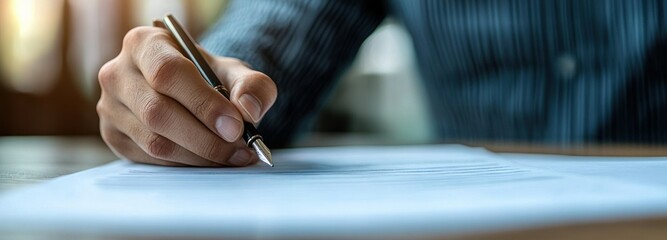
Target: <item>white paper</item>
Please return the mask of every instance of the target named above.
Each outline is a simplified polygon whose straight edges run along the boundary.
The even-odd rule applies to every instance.
[[[16,230],[109,233],[125,235],[169,236],[213,236],[261,238],[327,237],[445,235],[492,231],[599,220],[667,215],[667,185],[645,184],[611,176],[589,176],[530,167],[481,150],[458,146],[435,146],[389,147],[350,147],[283,150],[274,153],[275,168],[260,164],[245,168],[175,168],[134,164],[123,160],[0,196],[0,229]]]
[[[589,176],[596,176],[616,179],[664,188],[667,188],[667,157],[612,157],[578,156],[548,155],[526,154],[500,154],[506,159],[518,164],[546,169],[554,171],[584,175]]]

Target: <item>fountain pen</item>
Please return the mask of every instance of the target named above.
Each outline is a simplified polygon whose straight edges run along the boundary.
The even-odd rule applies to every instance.
[[[220,81],[197,48],[191,36],[187,33],[179,22],[170,13],[163,18],[163,23],[167,29],[171,32],[172,36],[176,41],[186,55],[187,58],[192,61],[205,80],[218,92],[228,99],[230,98],[228,90],[225,87]],[[244,131],[243,138],[246,142],[246,145],[254,149],[260,160],[273,167],[270,151],[263,141],[263,138],[253,124],[246,121],[244,121]]]

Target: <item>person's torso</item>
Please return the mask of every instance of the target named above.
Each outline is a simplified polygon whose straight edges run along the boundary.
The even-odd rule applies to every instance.
[[[665,15],[667,4],[661,1],[609,1],[575,0],[535,1],[534,0],[490,1],[394,0],[389,3],[390,12],[404,23],[413,37],[420,67],[440,136],[446,139],[465,140],[492,140],[541,141],[564,143],[587,141],[665,141],[667,137],[667,113],[667,70],[667,41]]]

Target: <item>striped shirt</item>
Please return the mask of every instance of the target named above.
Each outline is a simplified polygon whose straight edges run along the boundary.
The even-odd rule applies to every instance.
[[[419,66],[438,136],[444,141],[508,141],[571,144],[586,142],[622,142],[667,143],[667,21],[667,2],[659,0],[543,0],[439,0],[337,1],[243,0],[231,2],[226,13],[206,35],[202,44],[213,53],[241,59],[273,78],[279,88],[279,98],[261,124],[260,130],[268,132],[267,139],[272,146],[280,146],[288,144],[322,104],[336,80],[353,59],[361,44],[386,16],[391,16],[401,21],[412,36]]]

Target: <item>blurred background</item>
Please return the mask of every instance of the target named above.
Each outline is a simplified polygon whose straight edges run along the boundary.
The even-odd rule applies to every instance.
[[[118,54],[123,36],[130,29],[139,25],[150,25],[151,21],[169,12],[181,19],[193,35],[198,36],[224,12],[227,1],[215,0],[145,0],[139,1],[119,0],[0,0],[0,136],[46,135],[91,136],[99,134],[95,105],[99,95],[97,72],[104,63]],[[317,119],[311,132],[299,141],[301,145],[323,144],[327,145],[377,143],[422,143],[432,140],[430,119],[424,107],[423,90],[415,67],[411,39],[402,26],[388,18],[364,44],[355,62],[338,85],[328,104]],[[391,97],[391,93],[402,92],[402,98]]]
[[[169,11],[182,18],[193,32],[198,34],[202,32],[207,24],[216,18],[225,5],[225,1],[209,1],[205,0],[189,1],[163,0],[135,1],[119,0],[0,0],[0,101],[0,135],[93,135],[98,133],[97,118],[95,110],[95,103],[99,96],[99,90],[97,82],[97,72],[101,66],[119,52],[124,33],[135,26],[149,24],[153,18],[158,17]]]

